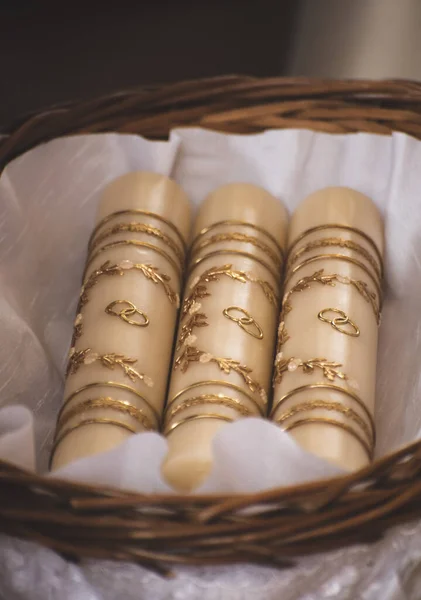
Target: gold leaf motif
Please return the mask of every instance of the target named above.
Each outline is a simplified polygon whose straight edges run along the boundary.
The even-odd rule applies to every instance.
[[[90,248],[91,251],[95,249],[103,240],[112,235],[124,232],[137,233],[143,233],[158,238],[171,248],[181,263],[184,263],[184,254],[173,240],[173,239],[165,234],[160,230],[148,224],[136,222],[132,222],[128,223],[122,223],[116,224],[106,229],[95,237],[92,241]]]
[[[66,373],[66,377],[70,375],[75,374],[82,365],[87,355],[91,352],[90,348],[82,350],[74,350],[69,356],[69,358]]]
[[[248,243],[253,245],[263,251],[271,258],[273,262],[279,266],[281,265],[281,258],[266,244],[259,239],[257,237],[238,232],[227,233],[219,233],[202,240],[202,241],[198,243],[195,249],[195,252],[215,243],[226,241],[234,241]]]
[[[181,354],[176,358],[174,365],[174,370],[180,369],[182,373],[185,373],[188,369],[191,362],[199,362],[200,358],[204,353],[196,348],[192,346],[186,346],[183,350]]]
[[[275,291],[269,282],[256,278],[245,272],[232,269],[232,264],[227,264],[220,267],[213,267],[203,272],[203,274],[195,280],[190,293],[184,300],[181,312],[181,321],[188,315],[193,304],[199,300],[207,297],[211,295],[207,288],[208,283],[219,281],[221,276],[225,276],[242,283],[250,282],[258,284],[261,288],[264,294],[271,304],[277,306],[280,301]]]
[[[71,347],[73,347],[78,339],[80,338],[82,334],[83,326],[82,321],[74,326],[72,339],[71,342]]]
[[[183,374],[187,371],[191,363],[197,362],[208,363],[212,362],[218,366],[220,370],[226,374],[234,372],[241,376],[244,381],[252,392],[257,392],[260,396],[265,390],[261,385],[251,377],[252,369],[242,364],[238,361],[230,358],[212,356],[212,354],[205,352],[192,346],[186,346],[181,353],[176,359],[174,365],[174,370],[180,369]]]
[[[137,380],[142,381],[145,379],[145,375],[139,372],[131,366],[138,362],[136,358],[127,357],[121,354],[112,353],[100,355],[92,352],[93,351],[89,348],[81,350],[77,350],[70,355],[66,373],[66,377],[76,373],[83,364],[88,365],[98,361],[105,367],[112,370],[117,367],[123,370],[124,374],[134,382]],[[153,384],[149,377],[148,381]]]
[[[281,351],[282,347],[290,338],[286,328],[285,323],[282,319],[281,321],[278,328],[278,335],[277,342],[276,351],[277,355]]]
[[[324,377],[330,381],[334,381],[336,378],[345,381],[351,380],[348,376],[340,370],[341,363],[333,361],[329,361],[324,358],[316,358],[305,361],[293,357],[291,358],[283,358],[275,363],[274,383],[278,384],[282,382],[285,373],[294,371],[301,367],[304,374],[313,374],[317,370],[321,370]]]
[[[363,297],[365,301],[371,305],[378,324],[380,321],[380,310],[378,305],[378,301],[376,293],[372,292],[364,281],[359,280],[355,280],[351,278],[337,274],[323,275],[325,269],[321,269],[309,276],[304,277],[297,282],[284,296],[281,316],[281,320],[292,308],[290,301],[292,294],[309,289],[313,283],[335,287],[337,283],[352,286]]]
[[[170,302],[177,306],[179,301],[178,294],[174,291],[169,283],[171,279],[168,275],[159,272],[159,269],[149,264],[134,264],[129,261],[129,264],[113,264],[109,261],[107,261],[97,269],[92,272],[82,286],[79,302],[78,313],[81,309],[88,301],[88,291],[97,284],[100,277],[105,276],[112,276],[117,275],[124,276],[125,273],[131,270],[139,271],[147,279],[153,283],[162,286]]]
[[[240,401],[230,397],[220,394],[201,394],[201,395],[187,399],[182,402],[172,409],[168,410],[165,418],[166,424],[175,416],[180,412],[192,407],[207,405],[221,405],[236,411],[243,416],[252,416],[253,413],[246,407],[242,405]]]
[[[192,315],[186,323],[182,326],[181,330],[177,344],[176,348],[178,351],[192,333],[195,328],[205,327],[208,326],[207,318],[205,314],[200,312],[197,312]]]
[[[336,238],[324,238],[310,242],[298,249],[288,258],[287,267],[287,272],[295,262],[299,258],[304,254],[323,247],[338,247],[351,250],[359,254],[368,261],[380,279],[382,275],[378,264],[369,251],[359,244],[351,240],[345,240],[341,238]]]

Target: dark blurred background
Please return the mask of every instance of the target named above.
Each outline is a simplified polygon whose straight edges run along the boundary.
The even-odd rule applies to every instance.
[[[65,2],[46,0],[0,0],[0,127],[26,113],[73,99],[86,99],[140,85],[227,74],[277,75],[341,78],[421,78],[421,0],[148,0],[133,2],[122,0],[113,4],[92,0]]]
[[[257,2],[234,0],[159,0],[131,2],[99,3],[91,0],[68,2],[0,0],[0,56],[1,63],[0,126],[25,113],[72,99],[83,99],[139,85],[226,74],[276,75],[285,72],[286,60],[293,35],[299,4],[298,0],[261,0]]]

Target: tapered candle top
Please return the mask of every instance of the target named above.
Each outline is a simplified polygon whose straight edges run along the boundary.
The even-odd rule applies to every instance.
[[[190,204],[187,196],[178,184],[164,175],[148,172],[132,172],[117,178],[105,188],[102,195],[98,213],[98,223],[117,211],[136,210],[141,209],[159,215],[170,215],[172,226],[179,232],[184,243],[187,243],[190,232]]]
[[[373,241],[380,255],[383,255],[384,245],[383,223],[380,213],[371,199],[358,191],[345,187],[330,187],[318,191],[310,195],[298,206],[291,219],[288,238],[289,246],[296,242],[306,232],[312,229],[316,232],[319,227],[327,228],[336,225],[355,228],[359,230]]]
[[[287,232],[287,212],[284,206],[278,199],[262,188],[252,184],[242,183],[235,183],[220,187],[208,196],[201,206],[195,222],[193,233],[194,237],[200,234],[203,229],[221,222],[235,221],[256,225],[274,238],[281,247],[283,247]]]

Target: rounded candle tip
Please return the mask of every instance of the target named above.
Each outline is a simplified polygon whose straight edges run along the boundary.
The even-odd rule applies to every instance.
[[[175,181],[164,175],[151,172],[135,171],[121,176],[110,182],[102,191],[98,213],[98,222],[112,214],[118,211],[140,209],[169,218],[180,233],[186,244],[190,234],[191,209],[190,202],[185,192]]]
[[[340,225],[353,228],[361,231],[372,239],[381,254],[383,254],[384,244],[384,230],[382,216],[371,198],[356,190],[346,187],[328,187],[317,191],[306,197],[299,205],[292,216],[289,229],[288,242],[290,247],[304,232],[319,226]]]
[[[194,225],[193,237],[197,236],[202,230],[220,222],[242,222],[256,225],[268,232],[277,242],[280,246],[284,246],[287,232],[288,216],[285,206],[280,200],[263,188],[249,183],[231,183],[218,188],[208,195],[201,206]]]
[[[166,482],[177,491],[183,493],[188,493],[193,491],[202,484],[209,474],[212,466],[212,460],[199,456],[189,455],[191,456],[170,457],[164,461],[162,468],[162,475]]]

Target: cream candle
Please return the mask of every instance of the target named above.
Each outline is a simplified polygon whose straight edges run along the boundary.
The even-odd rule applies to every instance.
[[[359,192],[346,188],[329,188],[312,194],[298,208],[291,219],[289,231],[289,247],[275,367],[275,386],[272,419],[291,434],[305,449],[350,470],[357,469],[367,464],[372,456],[375,439],[373,416],[374,410],[378,327],[380,319],[383,266],[382,261],[384,243],[382,219],[371,200]]]
[[[75,459],[111,448],[135,432],[159,428],[165,396],[178,310],[186,244],[190,226],[190,208],[188,198],[177,184],[164,176],[146,172],[135,172],[118,178],[104,190],[100,203],[97,225],[89,242],[89,251],[75,324],[75,330],[69,360],[63,406],[59,414],[52,463],[54,469]]]
[[[261,188],[247,184],[231,184],[218,189],[207,198],[200,209],[195,223],[187,285],[181,311],[179,329],[163,432],[168,436],[169,451],[163,467],[163,474],[174,487],[183,490],[190,490],[199,485],[209,471],[212,463],[212,441],[217,431],[225,424],[241,417],[266,415],[277,318],[279,308],[281,275],[286,234],[287,216],[283,204]]]

